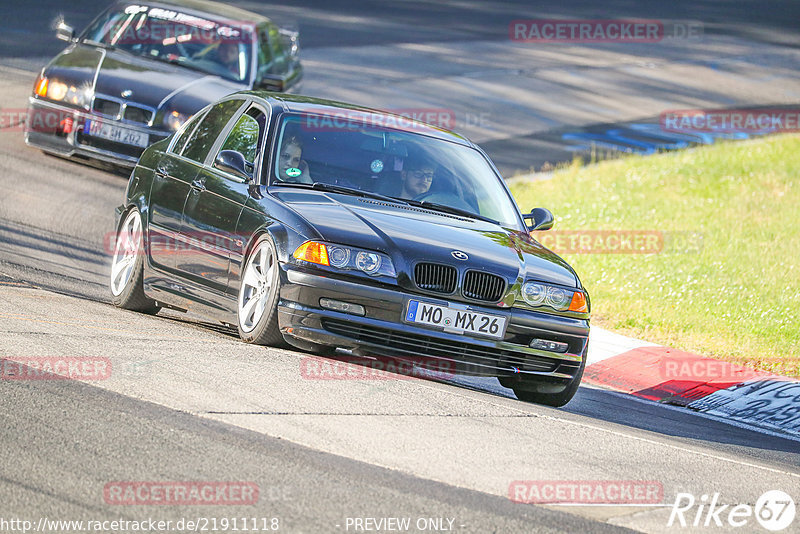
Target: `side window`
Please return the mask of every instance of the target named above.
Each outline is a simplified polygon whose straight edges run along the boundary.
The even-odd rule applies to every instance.
[[[242,154],[245,160],[245,170],[252,176],[257,167],[261,154],[259,150],[266,131],[267,116],[257,107],[251,107],[248,111],[239,118],[237,122],[220,148],[220,152],[223,150],[234,150]]]
[[[256,157],[259,134],[259,125],[255,118],[247,114],[241,116],[220,149],[223,150],[234,150],[244,155],[246,161],[250,163],[254,162]]]
[[[203,162],[220,133],[227,123],[242,104],[242,100],[229,100],[218,104],[211,108],[188,140],[183,150],[183,156],[198,162]]]
[[[187,122],[175,141],[172,148],[172,152],[178,154],[182,152],[187,141],[196,128],[198,123],[200,122],[205,115],[205,112],[201,112],[191,117]]]

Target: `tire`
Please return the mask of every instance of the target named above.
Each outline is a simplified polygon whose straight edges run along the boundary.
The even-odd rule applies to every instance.
[[[119,308],[151,314],[157,313],[160,309],[153,300],[146,297],[143,287],[143,270],[145,251],[142,228],[141,216],[137,208],[133,208],[127,214],[123,220],[117,233],[110,277],[110,287],[113,304]]]
[[[237,324],[240,337],[243,341],[257,345],[284,346],[285,342],[278,326],[278,313],[277,308],[280,292],[279,266],[275,245],[267,233],[258,238],[247,257],[242,270],[237,301]]]

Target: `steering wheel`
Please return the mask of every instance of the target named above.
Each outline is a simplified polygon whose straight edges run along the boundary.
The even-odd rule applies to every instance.
[[[217,47],[219,43],[211,43],[194,53],[189,55],[190,59],[194,60],[201,59],[205,59],[205,56],[210,53],[213,49]]]

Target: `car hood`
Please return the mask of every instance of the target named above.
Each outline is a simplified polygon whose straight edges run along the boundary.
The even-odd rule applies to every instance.
[[[391,257],[399,274],[403,272],[409,276],[414,264],[421,261],[449,264],[461,269],[478,269],[502,276],[511,284],[528,278],[578,288],[580,282],[571,267],[561,258],[535,241],[527,233],[508,229],[496,224],[372,199],[317,191],[278,191],[274,195],[304,218],[322,240],[384,252]],[[465,252],[469,258],[465,260],[455,259],[453,251]]]
[[[177,111],[186,115],[191,115],[206,105],[230,93],[246,88],[244,84],[239,84],[211,75],[176,65],[137,56],[118,50],[106,49],[78,43],[69,47],[56,57],[46,69],[46,76],[73,84],[91,86],[96,94],[101,94],[145,105],[158,110]]]

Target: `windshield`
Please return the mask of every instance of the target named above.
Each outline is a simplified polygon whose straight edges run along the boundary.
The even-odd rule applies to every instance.
[[[473,148],[423,135],[416,132],[386,128],[387,121],[338,120],[325,115],[285,115],[280,128],[271,183],[321,183],[338,185],[409,201],[436,204],[489,219],[510,227],[519,227],[518,208],[485,157]]]
[[[122,9],[113,9],[92,24],[83,35],[82,39],[124,50],[134,54],[158,60],[177,64],[238,82],[246,82],[249,78],[253,32],[248,31],[244,25],[227,24],[172,10],[140,5],[130,5]]]

